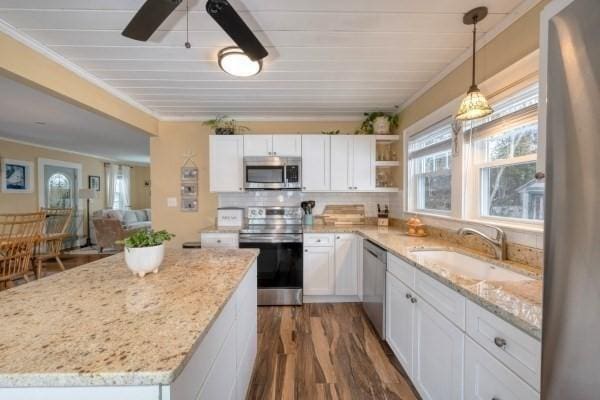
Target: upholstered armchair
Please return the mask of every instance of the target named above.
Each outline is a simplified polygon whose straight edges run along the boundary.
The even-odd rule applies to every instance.
[[[137,231],[147,229],[145,228],[138,228],[128,229],[124,228],[120,220],[108,218],[97,218],[92,220],[95,230],[97,246],[100,254],[105,249],[110,248],[122,250],[123,246],[115,242],[125,239],[128,236]]]

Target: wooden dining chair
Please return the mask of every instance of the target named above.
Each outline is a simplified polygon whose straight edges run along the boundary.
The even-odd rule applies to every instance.
[[[40,240],[45,219],[45,213],[43,212],[15,214],[0,214],[0,285],[5,288],[10,287],[15,279],[22,278],[28,281],[28,274],[31,262],[31,258],[36,245]]]
[[[35,268],[35,274],[37,279],[41,278],[42,268],[44,262],[54,258],[63,272],[65,268],[60,258],[64,241],[72,236],[68,229],[72,221],[73,208],[42,208],[41,211],[45,213],[46,219],[43,228],[42,237],[36,247],[33,257]]]

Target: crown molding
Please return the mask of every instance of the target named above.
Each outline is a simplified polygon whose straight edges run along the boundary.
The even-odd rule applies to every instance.
[[[25,34],[19,31],[11,25],[0,19],[0,32],[4,33],[15,40],[55,62],[85,80],[101,88],[117,98],[125,102],[129,105],[155,118],[159,119],[157,115],[151,110],[133,99],[129,96],[106,83],[102,80],[54,51]]]
[[[84,157],[94,158],[100,161],[131,165],[132,166],[148,166],[151,164],[149,163],[136,162],[119,160],[92,154],[54,147],[52,146],[43,145],[32,142],[26,141],[0,136],[0,141],[4,141],[39,148],[54,151],[76,155]]]
[[[482,48],[510,26],[535,6],[543,0],[525,0],[520,4],[509,14],[496,25],[481,37],[477,38],[476,51]],[[399,112],[404,110],[452,72],[471,57],[473,46],[468,46],[470,47],[466,50],[424,86],[399,106]]]
[[[253,117],[231,115],[230,117],[235,119],[236,121],[247,122],[356,122],[364,120],[363,116],[337,116],[333,115],[329,116],[251,116]],[[190,117],[182,116],[178,117],[174,116],[173,117],[165,116],[160,117],[160,122],[203,122],[214,117],[214,115],[208,115],[204,117]]]

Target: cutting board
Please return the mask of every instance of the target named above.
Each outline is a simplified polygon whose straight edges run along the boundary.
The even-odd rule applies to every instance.
[[[324,210],[321,216],[323,219],[326,225],[364,225],[366,218],[364,205],[327,205]]]

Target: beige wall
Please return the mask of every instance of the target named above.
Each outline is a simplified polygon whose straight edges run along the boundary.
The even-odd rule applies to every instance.
[[[151,196],[153,229],[166,229],[178,236],[170,244],[178,247],[183,241],[191,241],[200,239],[198,233],[201,228],[214,224],[216,214],[217,202],[216,194],[209,193],[208,138],[210,130],[199,122],[160,122],[159,127],[159,136],[151,139],[151,173],[152,191]],[[179,199],[179,180],[180,168],[184,160],[184,155],[188,150],[196,153],[195,161],[199,169],[199,211],[195,213],[182,212],[177,208],[167,208],[167,197],[175,197]],[[266,133],[292,134],[297,133],[319,133],[323,130],[332,130],[339,129],[344,133],[353,133],[359,126],[359,122],[239,122],[251,129],[249,134]]]
[[[477,81],[482,82],[492,77],[534,51],[539,48],[539,20],[540,14],[544,7],[551,0],[543,0],[488,43],[477,52],[476,67]],[[453,100],[466,93],[471,81],[471,59],[469,58],[407,107],[400,112],[399,119],[399,127],[398,132],[402,132],[411,125]],[[398,154],[403,155],[403,148],[402,141],[400,141]],[[402,177],[402,162],[397,176]]]
[[[34,162],[34,173],[33,192],[25,194],[0,193],[0,213],[15,213],[36,211],[39,207],[38,200],[38,189],[37,162],[38,158],[43,158],[81,164],[82,168],[82,184],[86,189],[88,186],[88,176],[91,175],[101,176],[101,192],[98,193],[98,199],[91,202],[90,213],[105,206],[105,190],[104,161],[100,159],[76,154],[8,141],[0,139],[0,158],[8,158],[18,160]]]
[[[477,52],[477,79],[480,83],[493,76],[527,55],[539,48],[539,17],[543,7],[551,0],[543,0],[488,43]],[[406,108],[400,114],[400,132],[417,121],[456,98],[466,93],[471,81],[471,58],[463,63]]]
[[[130,173],[130,180],[131,192],[130,207],[133,209],[139,209],[150,208],[150,187],[145,184],[150,182],[150,168],[146,166],[132,166]]]
[[[151,115],[129,104],[100,87],[81,77],[42,54],[30,48],[0,31],[0,72],[12,78],[47,92],[64,100],[85,108],[89,110],[120,121],[142,130],[151,135],[156,135],[159,121]]]

